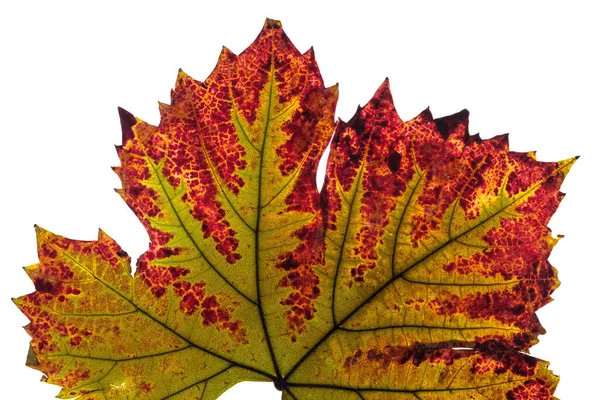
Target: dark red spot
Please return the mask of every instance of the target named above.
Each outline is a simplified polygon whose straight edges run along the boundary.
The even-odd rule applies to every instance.
[[[55,295],[61,291],[61,286],[63,286],[59,283],[53,283],[49,281],[42,278],[35,278],[34,281],[34,285],[36,290],[41,293],[46,293],[50,294]]]
[[[202,323],[204,327],[214,326],[219,330],[225,330],[237,341],[244,344],[248,343],[246,339],[246,333],[245,329],[241,328],[241,321],[238,320],[232,321],[231,314],[234,308],[228,307],[224,307],[220,302],[217,296],[213,295],[206,296],[205,284],[203,282],[192,284],[186,281],[179,281],[172,285],[177,295],[182,297],[179,304],[181,311],[189,316],[193,315],[200,310],[200,314],[202,318]]]
[[[313,270],[314,266],[323,264],[323,253],[322,230],[319,217],[315,219],[292,234],[302,242],[292,251],[280,256],[276,268],[287,272],[280,280],[278,284],[281,287],[288,287],[292,289],[291,293],[279,303],[289,307],[285,314],[288,322],[288,334],[293,342],[297,340],[297,335],[305,332],[305,322],[313,319],[317,310],[313,301],[320,296],[319,278]]]
[[[56,250],[49,246],[49,245],[45,243],[40,246],[39,251],[40,258],[56,259],[57,255],[58,255]]]
[[[142,390],[146,393],[150,393],[151,392],[153,388],[153,384],[149,382],[143,382],[141,385]]]
[[[167,267],[159,266],[148,266],[148,263],[159,258],[156,253],[165,256],[164,258],[176,253],[178,252],[173,249],[158,248],[157,252],[150,250],[140,257],[138,261],[138,273],[145,283],[149,286],[152,293],[155,297],[159,298],[166,294],[167,288],[175,283],[182,277],[187,275],[190,271],[189,269],[180,267],[172,266]]]
[[[397,172],[400,167],[401,157],[399,153],[394,150],[392,150],[389,155],[387,160],[387,164],[391,172]]]

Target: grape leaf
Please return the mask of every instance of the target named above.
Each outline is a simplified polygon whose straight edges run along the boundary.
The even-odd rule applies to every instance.
[[[348,122],[333,122],[338,86],[324,88],[312,49],[301,55],[285,35],[278,21],[267,20],[257,39],[238,57],[224,47],[213,73],[202,83],[179,71],[170,105],[160,104],[160,124],[153,127],[120,108],[124,144],[117,147],[121,165],[115,169],[123,184],[118,192],[144,225],[150,237],[149,249],[139,258],[132,277],[129,255],[101,230],[96,241],[74,241],[36,227],[40,263],[25,268],[37,291],[13,300],[31,322],[25,328],[32,338],[27,364],[43,372],[46,381],[63,387],[58,398],[101,399],[214,399],[238,381],[272,381],[286,399],[551,399],[558,381],[546,363],[525,354],[544,331],[535,314],[559,283],[548,257],[557,240],[546,226],[563,196],[559,188],[575,158],[559,162],[537,162],[533,153],[509,152],[506,134],[486,140],[468,134],[468,111],[434,120],[429,110],[404,123],[396,113],[387,80]],[[323,192],[316,187],[316,167],[333,133]]]

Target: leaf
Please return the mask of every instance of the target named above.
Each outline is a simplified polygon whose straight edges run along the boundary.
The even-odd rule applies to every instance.
[[[114,169],[123,183],[118,192],[148,230],[150,247],[139,259],[132,277],[129,256],[101,230],[96,241],[74,241],[36,227],[40,263],[25,268],[37,291],[13,301],[32,322],[25,328],[32,338],[27,365],[44,372],[46,381],[63,387],[58,398],[103,399],[214,399],[238,381],[272,381],[286,399],[551,399],[558,380],[545,363],[526,354],[544,331],[535,314],[559,284],[548,257],[557,240],[546,226],[563,196],[558,189],[575,158],[560,162],[537,162],[533,153],[510,153],[506,134],[486,140],[468,134],[468,111],[434,120],[429,110],[404,123],[395,111],[387,80],[349,122],[333,123],[338,86],[325,89],[312,50],[300,55],[276,21],[268,20],[255,42],[238,57],[224,47],[214,72],[202,83],[179,71],[170,105],[160,104],[161,124],[153,127],[120,108],[124,145],[116,147],[122,164]],[[320,194],[316,185],[316,168],[334,130],[324,188]]]

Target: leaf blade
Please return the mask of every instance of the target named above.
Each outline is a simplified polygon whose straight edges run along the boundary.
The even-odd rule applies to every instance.
[[[153,127],[120,108],[124,145],[116,147],[122,165],[115,168],[124,188],[117,190],[148,231],[150,247],[140,258],[132,278],[129,257],[103,232],[92,242],[73,241],[38,229],[40,263],[26,269],[37,291],[13,301],[32,321],[26,329],[33,336],[27,364],[46,373],[48,381],[63,386],[59,398],[214,398],[241,380],[271,380],[287,399],[326,397],[345,399],[529,398],[550,399],[558,381],[545,362],[524,354],[544,331],[536,315],[559,283],[548,257],[557,241],[546,225],[564,195],[558,189],[576,158],[554,163],[536,161],[534,153],[509,152],[506,134],[485,140],[468,134],[468,111],[434,120],[428,109],[406,123],[396,114],[387,78],[372,98],[349,122],[333,122],[338,86],[325,87],[311,49],[302,55],[285,35],[279,22],[268,19],[256,40],[238,56],[224,48],[212,74],[202,83],[179,71],[170,105],[160,104],[161,123]],[[315,181],[318,162],[334,129],[324,190],[319,194]]]

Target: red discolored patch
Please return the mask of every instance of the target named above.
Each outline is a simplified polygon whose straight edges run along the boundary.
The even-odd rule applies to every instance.
[[[279,160],[279,169],[283,176],[289,176],[298,169],[302,169],[294,191],[291,195],[296,200],[290,203],[300,203],[303,197],[298,195],[309,192],[318,197],[318,193],[315,183],[315,175],[319,160],[327,144],[334,125],[333,120],[337,95],[337,87],[325,89],[319,76],[311,81],[311,85],[302,88],[302,93],[298,93],[300,106],[286,123],[282,127],[282,131],[289,136],[287,142],[276,149]]]
[[[314,87],[322,89],[323,85],[321,76],[314,56],[314,52],[312,48],[305,53],[301,55],[287,36],[281,29],[281,24],[276,24],[279,26],[273,26],[277,40],[277,50],[273,55],[273,62],[275,73],[274,77],[278,88],[278,100],[282,103],[287,102],[305,93],[310,92]]]
[[[54,327],[55,331],[62,337],[67,338],[72,346],[79,346],[85,338],[88,338],[94,334],[91,328],[80,329],[73,325],[67,325],[61,321],[57,321]]]
[[[362,108],[359,108],[353,118],[347,123],[339,122],[331,144],[330,163],[331,168],[328,172],[327,177],[333,183],[339,184],[344,192],[349,191],[354,183],[363,161],[365,149],[363,143],[367,140],[363,137],[364,131],[364,122],[359,116]],[[337,192],[337,187],[333,184],[332,189]]]
[[[482,343],[475,346],[478,353],[471,366],[471,373],[476,374],[484,374],[491,372],[498,374],[503,374],[509,371],[517,376],[530,377],[536,374],[538,364],[538,360],[526,354],[506,348],[503,343],[491,340]]]
[[[64,360],[58,359],[59,360],[54,360],[43,358],[37,358],[38,363],[29,365],[27,365],[42,372],[46,375],[45,377],[42,377],[42,381],[47,381],[47,380],[46,376],[51,379],[60,374],[63,370],[65,366]]]
[[[376,247],[382,241],[378,240],[381,232],[378,227],[365,226],[360,228],[360,229],[356,236],[356,240],[360,244],[353,249],[353,253],[364,261],[356,267],[352,268],[350,272],[352,279],[347,283],[350,288],[355,282],[360,283],[364,282],[364,276],[368,270],[373,270],[377,266],[376,262],[378,257]]]
[[[350,269],[350,275],[352,279],[347,282],[347,286],[350,288],[356,283],[364,283],[364,277],[368,270],[372,270],[376,268],[376,263],[372,262],[368,264],[364,264],[364,263]]]
[[[186,281],[177,281],[173,286],[175,293],[181,297],[180,308],[186,315],[191,315],[195,314],[199,307],[202,300],[205,296],[205,283],[200,283],[192,284]]]
[[[167,177],[184,180],[192,193],[197,192],[205,197],[200,202],[216,210],[221,208],[216,196],[210,192],[210,187],[217,189],[217,186],[223,184],[235,195],[246,184],[237,172],[247,167],[245,148],[239,142],[238,134],[232,120],[233,114],[237,112],[235,101],[231,97],[228,67],[233,67],[236,63],[237,57],[230,58],[228,54],[222,54],[216,69],[204,83],[192,79],[186,75],[180,74],[176,88],[172,93],[172,105],[164,108],[161,118],[160,132],[175,134],[178,141],[169,141],[169,155],[163,171]]]
[[[174,237],[174,235],[170,233],[161,231],[157,229],[148,226],[147,229],[150,240],[153,245],[163,246],[170,242]]]
[[[162,297],[166,293],[167,288],[182,277],[187,275],[191,270],[176,266],[172,266],[166,267],[149,265],[155,260],[159,260],[168,258],[174,255],[180,254],[181,248],[155,247],[149,250],[138,259],[137,272],[144,282],[150,289],[153,295],[158,298]]]
[[[95,323],[85,322],[86,313],[95,314],[94,302],[99,299],[100,313],[107,313],[103,307],[108,304],[104,294],[90,288],[98,289],[94,282],[96,274],[102,276],[109,284],[117,281],[128,272],[122,269],[128,266],[129,258],[112,239],[100,231],[98,241],[78,241],[65,238],[36,227],[40,263],[25,269],[35,285],[35,292],[15,300],[16,304],[31,322],[26,328],[31,337],[31,348],[34,354],[28,361],[33,366],[46,374],[50,382],[69,388],[78,386],[90,377],[90,371],[85,368],[85,364],[71,360],[66,366],[63,360],[57,363],[47,361],[50,357],[58,359],[79,352],[89,353],[89,347],[94,335]],[[119,302],[110,305],[112,311],[119,312]],[[122,279],[131,279],[128,275]]]
[[[146,394],[152,392],[155,385],[150,382],[142,382],[140,385],[141,391]]]
[[[506,166],[506,155],[508,148],[507,135],[500,136],[483,141],[476,136],[468,136],[466,115],[464,115],[465,120],[447,136],[435,155],[425,167],[425,180],[417,202],[421,209],[412,216],[413,228],[411,234],[413,246],[417,247],[419,242],[427,237],[433,232],[439,230],[442,218],[452,204],[457,201],[465,213],[467,218],[474,218],[478,216],[485,198],[492,196],[499,197]]]
[[[410,125],[402,122],[396,113],[389,88],[389,84],[386,79],[366,106],[359,109],[350,121],[338,125],[333,141],[328,167],[328,176],[333,178],[327,180],[323,197],[327,210],[325,214],[327,229],[335,229],[335,224],[342,200],[340,190],[348,193],[356,182],[355,190],[361,192],[359,209],[362,220],[362,226],[355,236],[357,244],[351,251],[361,262],[349,271],[350,278],[347,282],[348,286],[365,281],[365,273],[376,268],[377,248],[382,242],[384,231],[390,222],[389,215],[397,205],[399,196],[406,190],[406,186],[414,173],[412,149],[414,142],[402,140]],[[349,194],[353,199],[355,194]]]
[[[337,87],[324,89],[320,76],[302,96],[301,105],[292,118],[284,124],[282,130],[289,135],[289,140],[276,150],[280,160],[279,169],[283,176],[291,175],[289,179],[294,179],[293,175],[298,171],[293,191],[285,198],[286,212],[305,212],[315,214],[317,218],[321,218],[320,196],[316,186],[316,173],[319,161],[327,144],[333,125],[333,118],[337,94]]]
[[[559,169],[557,164],[551,163],[544,163],[545,169],[548,174],[539,183],[538,187],[535,188],[535,193],[515,209],[522,215],[531,218],[535,218],[537,223],[546,226],[557,209],[560,202],[564,196],[559,190],[562,183],[565,177],[565,173]],[[547,165],[552,165],[554,168],[550,173]]]
[[[541,177],[534,194],[516,208],[517,214],[501,220],[499,226],[489,230],[483,238],[489,246],[468,258],[461,257],[443,266],[444,271],[466,274],[476,271],[484,276],[502,275],[507,280],[517,277],[528,278],[536,275],[539,264],[547,260],[555,242],[551,237],[550,232],[546,225],[558,206],[563,195],[558,191],[565,174],[554,169],[550,176]]]
[[[490,246],[467,258],[460,256],[455,260],[443,266],[444,270],[448,272],[457,272],[464,275],[475,272],[484,276],[490,276],[501,275],[505,280],[510,280],[516,277],[528,279],[539,277],[544,278],[551,278],[555,274],[540,275],[539,266],[547,260],[554,244],[550,236],[550,230],[534,216],[527,216],[522,218],[506,219],[501,220],[500,226],[487,232],[484,239]]]
[[[319,223],[320,219],[315,217],[314,221],[297,230],[293,235],[302,241],[293,252],[289,252],[284,255],[280,256],[276,268],[285,271],[286,275],[280,279],[278,286],[291,288],[292,292],[285,298],[281,300],[280,304],[289,307],[285,314],[288,322],[288,334],[294,343],[297,339],[297,335],[304,333],[306,328],[305,322],[313,319],[317,310],[313,302],[321,295],[320,281],[313,269],[316,265],[321,265],[323,261],[322,229]]]
[[[63,288],[62,283],[58,282],[52,282],[43,278],[34,278],[33,280],[35,288],[37,292],[42,293],[48,294],[52,296],[55,296],[63,292]]]
[[[419,311],[422,309],[421,308],[425,302],[425,300],[421,299],[409,299],[404,302],[405,305],[412,307],[417,311]],[[396,305],[397,309],[395,310],[399,311],[399,307],[397,306]]]
[[[84,381],[88,380],[91,375],[91,371],[83,366],[83,364],[79,362],[75,362],[75,368],[69,370],[69,371],[64,377],[55,380],[54,384],[55,383],[68,389],[73,388],[79,385]]]
[[[543,332],[543,328],[534,312],[550,301],[550,294],[556,285],[555,279],[541,279],[534,281],[522,281],[509,290],[494,291],[474,294],[461,298],[456,295],[442,296],[429,302],[428,306],[440,315],[449,315],[464,314],[473,319],[488,319],[493,318],[507,325],[512,325],[524,330],[528,333],[535,336]],[[548,265],[543,274],[553,273],[552,268]]]
[[[346,357],[345,361],[344,362],[344,368],[348,369],[360,362],[363,356],[363,352],[361,349],[357,349],[354,353],[353,355]]]
[[[127,253],[113,240],[107,236],[103,236],[99,241],[95,242],[94,252],[99,255],[102,261],[107,264],[115,267],[119,265],[124,262],[127,264],[129,264],[131,260]]]
[[[486,335],[481,337],[477,336],[475,338],[475,346],[477,347],[482,345],[485,343],[497,343],[500,348],[512,349],[522,351],[529,348],[533,343],[534,345],[534,340],[530,334],[524,332],[516,333],[509,337],[498,335]],[[467,345],[472,345],[468,343]]]
[[[532,154],[508,152],[507,134],[483,141],[477,136],[468,137],[464,131],[448,136],[441,151],[428,168],[427,179],[423,192],[419,198],[419,205],[423,208],[423,212],[413,216],[414,227],[412,233],[413,245],[417,247],[418,241],[428,236],[430,232],[437,230],[442,217],[452,203],[457,200],[467,218],[478,218],[483,206],[492,198],[500,198],[504,194],[500,192],[505,188],[510,197],[533,188],[536,192],[536,198],[526,202],[535,207],[521,207],[519,211],[529,212],[537,217],[542,225],[546,225],[547,221],[556,209],[560,196],[557,192],[565,174],[558,172],[558,164],[537,162]],[[443,129],[447,128],[438,124]]]
[[[235,169],[245,169],[244,150],[236,141],[233,125],[224,116],[221,125],[211,118],[212,114],[203,112],[204,108],[210,107],[211,98],[194,98],[195,94],[189,92],[199,89],[197,82],[186,76],[180,74],[177,87],[173,92],[173,106],[161,106],[161,123],[158,129],[139,120],[132,128],[128,124],[125,128],[133,130],[134,139],[117,148],[122,166],[115,169],[122,181],[123,189],[120,193],[139,218],[143,222],[151,237],[168,235],[153,228],[150,219],[161,218],[163,210],[158,206],[162,195],[146,182],[154,175],[164,175],[158,179],[166,179],[172,187],[177,187],[184,181],[188,190],[183,194],[182,200],[190,203],[192,215],[202,223],[202,230],[205,237],[212,237],[216,243],[216,249],[225,256],[227,262],[234,263],[241,256],[235,252],[239,243],[235,237],[235,232],[225,218],[225,212],[216,198],[219,184],[215,181],[214,170],[227,176],[221,177],[235,194],[243,184],[238,175],[233,175]],[[227,125],[230,132],[229,138],[224,138],[221,127]],[[228,150],[232,153],[222,159],[218,157]],[[159,243],[166,244],[165,238],[158,238]],[[159,170],[158,164],[164,164],[163,168]],[[203,120],[198,122],[198,116],[202,116]],[[208,159],[209,154],[217,160]]]
[[[241,256],[235,252],[239,243],[235,237],[236,233],[226,219],[225,212],[218,197],[221,193],[223,184],[236,196],[245,184],[236,171],[246,169],[245,150],[239,143],[235,128],[231,120],[232,105],[226,78],[221,71],[216,71],[203,83],[196,81],[184,74],[180,74],[176,88],[172,93],[172,105],[161,107],[161,123],[159,127],[160,134],[167,137],[167,157],[161,172],[173,187],[178,187],[182,181],[187,189],[181,199],[191,205],[191,213],[195,219],[202,222],[202,229],[205,238],[212,237],[216,244],[217,251],[224,255],[229,263],[235,263]],[[222,57],[219,65],[224,62]]]
[[[342,208],[342,198],[335,185],[335,181],[329,180],[330,172],[333,168],[332,164],[329,163],[327,167],[327,172],[322,190],[320,194],[321,207],[325,229],[331,231],[337,231],[337,218],[338,214]]]
[[[507,180],[506,189],[510,196],[514,196],[518,193],[528,190],[532,185],[545,180],[556,171],[558,164],[554,162],[537,162],[533,153],[524,153],[510,152],[508,155],[508,160],[513,170],[509,175]]]
[[[353,138],[354,146],[349,147],[357,152],[359,148],[357,145],[358,141],[356,136],[349,133],[345,134],[340,133],[343,122],[339,122],[336,129],[336,132],[331,142],[329,160],[327,164],[325,178],[322,190],[320,194],[321,207],[323,215],[324,227],[328,230],[334,231],[337,230],[337,217],[342,208],[342,197],[338,190],[337,184],[341,181],[335,177],[336,166],[335,162],[330,160],[337,160],[341,161],[343,158],[343,154],[338,155],[338,144],[341,139],[352,140]],[[355,173],[361,157],[355,155],[353,165]],[[350,172],[351,168],[350,166],[342,171]],[[351,186],[347,184],[346,191]],[[347,183],[351,179],[346,179]]]
[[[46,311],[43,311],[38,307],[39,301],[34,300],[33,305],[30,301],[35,294],[36,293],[24,297],[23,302],[19,307],[24,314],[29,318],[30,322],[25,328],[26,330],[32,338],[31,346],[35,349],[36,354],[41,355],[54,352],[57,348],[58,344],[50,333],[52,328],[56,323],[56,318]]]
[[[74,275],[73,271],[62,261],[58,260],[54,261],[57,257],[57,253],[54,249],[52,252],[46,253],[43,258],[44,262],[39,264],[38,273],[52,280],[67,281],[73,279]],[[54,256],[50,258],[49,254],[53,254]],[[43,247],[48,247],[45,243]]]
[[[59,281],[51,280],[41,277],[34,276],[33,281],[37,292],[45,295],[46,301],[53,298],[58,298],[62,303],[68,299],[67,295],[77,295],[81,294],[81,290],[75,287],[68,285],[66,285]],[[35,298],[40,299],[40,295]]]
[[[38,248],[38,254],[40,259],[53,259],[57,258],[58,254],[58,253],[50,244],[46,243],[42,243]]]
[[[486,140],[481,140],[476,135],[474,140],[470,138],[467,139],[467,145],[464,150],[464,157],[468,163],[466,171],[462,171],[469,177],[465,184],[461,189],[459,204],[464,211],[468,219],[473,219],[479,216],[482,209],[482,204],[486,204],[488,198],[497,198],[502,195],[501,190],[505,177],[508,165],[507,161],[508,143],[508,135],[502,135]]]
[[[545,380],[539,378],[537,379],[532,379],[528,380],[522,385],[520,385],[506,393],[506,400],[549,400],[553,398],[552,391]]]
[[[204,327],[215,326],[219,331],[225,330],[237,341],[243,344],[247,344],[246,334],[246,330],[241,327],[241,320],[232,321],[231,314],[235,309],[232,307],[226,307],[221,304],[217,296],[213,295],[207,295],[205,288],[206,284],[202,282],[193,284],[187,281],[179,280],[173,286],[175,293],[181,297],[179,305],[182,312],[189,316],[196,314],[200,310]]]
[[[133,125],[127,124],[122,126],[124,137],[133,134],[133,140],[124,141],[123,146],[118,146],[117,150],[122,166],[113,168],[121,180],[123,189],[118,191],[129,206],[145,225],[149,226],[148,218],[153,218],[162,215],[157,202],[158,194],[155,189],[150,187],[145,183],[151,176],[153,172],[150,165],[150,160],[157,162],[164,157],[164,150],[156,151],[157,128],[134,118],[130,113],[129,116],[137,122]]]
[[[347,357],[344,362],[344,367],[348,369],[357,364],[367,362],[378,364],[381,368],[386,369],[393,365],[401,365],[409,363],[419,367],[424,361],[432,364],[443,363],[448,366],[453,364],[457,360],[466,356],[465,351],[458,351],[448,347],[429,347],[417,344],[411,347],[397,346],[392,346],[388,345],[381,349],[356,350],[353,355]]]

